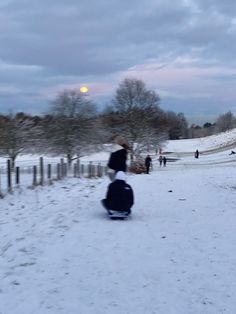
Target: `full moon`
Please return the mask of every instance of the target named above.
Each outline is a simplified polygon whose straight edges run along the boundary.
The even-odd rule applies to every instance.
[[[83,93],[87,93],[88,92],[88,88],[86,86],[82,86],[80,89],[80,92]]]

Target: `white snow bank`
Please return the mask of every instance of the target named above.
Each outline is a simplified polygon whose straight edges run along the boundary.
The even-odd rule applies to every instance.
[[[212,150],[213,149],[218,149],[222,147],[226,147],[230,145],[234,145],[235,148],[236,146],[236,129],[233,129],[233,130],[215,135],[210,136],[202,138],[191,139],[173,140],[168,141],[166,146],[164,147],[164,151],[173,152],[193,152],[197,149],[200,151]]]

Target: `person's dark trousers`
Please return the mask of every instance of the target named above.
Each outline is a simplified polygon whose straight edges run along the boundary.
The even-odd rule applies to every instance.
[[[146,174],[149,174],[149,170],[150,166],[146,166]]]
[[[102,199],[101,202],[103,206],[108,212],[112,210],[108,207],[108,204],[107,199]],[[127,212],[125,213],[129,214],[131,213],[131,209],[126,210],[123,212]]]

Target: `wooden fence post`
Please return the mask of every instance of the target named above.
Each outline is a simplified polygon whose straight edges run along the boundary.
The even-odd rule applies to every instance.
[[[93,167],[92,162],[89,162],[88,169],[88,177],[91,178],[92,178],[92,169]]]
[[[77,177],[77,166],[76,162],[73,166],[73,169],[74,177]]]
[[[58,162],[57,167],[57,179],[60,180],[61,178],[61,166]]]
[[[44,168],[43,157],[40,157],[40,185],[43,185],[44,183]]]
[[[61,178],[65,177],[64,176],[64,160],[62,157],[60,160],[60,166],[61,174]]]
[[[101,165],[101,163],[99,163],[97,167],[97,171],[98,177],[102,177],[103,173],[102,171],[103,169]]]
[[[9,160],[7,160],[7,184],[9,193],[11,190],[12,192],[12,187],[11,172],[11,161]]]
[[[96,177],[96,165],[92,165],[92,176],[93,178]]]
[[[62,176],[67,177],[67,175],[68,167],[66,163],[64,163],[63,166],[63,173],[64,175]]]
[[[20,183],[20,167],[16,167],[15,170],[16,168],[16,178],[15,176],[16,181],[16,185],[19,185]]]
[[[50,183],[51,181],[51,164],[48,164],[47,167],[47,178]]]
[[[37,167],[35,164],[33,167],[33,186],[36,186],[37,184]]]
[[[76,163],[77,165],[77,176],[80,177],[80,161],[78,158]]]
[[[84,170],[85,172],[84,168],[84,165],[82,163],[81,167],[81,171],[80,172],[83,177],[84,175]]]

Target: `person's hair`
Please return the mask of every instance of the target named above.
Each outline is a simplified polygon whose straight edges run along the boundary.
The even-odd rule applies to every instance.
[[[113,141],[117,144],[124,148],[124,149],[129,150],[130,150],[130,148],[129,144],[125,138],[121,136],[116,134],[117,135],[112,136],[111,139]]]
[[[123,144],[121,145],[124,149],[129,150],[130,148],[127,144]]]

